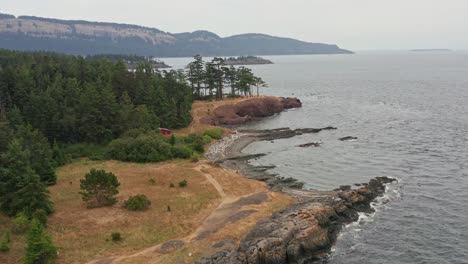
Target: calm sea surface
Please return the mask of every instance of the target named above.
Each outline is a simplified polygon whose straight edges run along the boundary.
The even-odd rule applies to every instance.
[[[308,189],[329,190],[341,185],[365,182],[376,176],[389,176],[398,178],[400,183],[390,186],[385,198],[375,204],[376,213],[372,215],[362,215],[359,222],[346,227],[335,247],[329,263],[468,263],[468,52],[364,52],[353,55],[278,56],[267,57],[276,63],[272,65],[251,66],[255,73],[263,78],[271,87],[262,90],[264,94],[283,96],[296,96],[302,100],[303,108],[291,110],[248,126],[256,129],[287,127],[296,128],[334,126],[339,130],[321,132],[273,142],[260,142],[250,145],[244,152],[270,154],[252,163],[278,166],[272,171],[286,177],[293,177],[305,182]],[[186,59],[164,59],[169,65],[180,66],[190,61]],[[323,146],[316,148],[299,148],[294,146],[310,142],[321,142]],[[359,140],[343,142],[337,139],[346,136],[356,136]]]

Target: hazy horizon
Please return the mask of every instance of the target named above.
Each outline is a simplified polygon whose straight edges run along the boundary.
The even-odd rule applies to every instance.
[[[447,49],[464,50],[468,49],[468,29],[465,25],[465,12],[468,8],[468,1],[458,0],[418,0],[408,1],[396,0],[392,1],[358,0],[352,2],[340,0],[293,0],[286,3],[282,1],[213,0],[189,1],[174,0],[169,2],[157,0],[114,1],[102,0],[97,3],[91,0],[73,1],[46,0],[42,1],[16,0],[12,2],[2,3],[1,13],[11,14],[16,16],[25,15],[72,20],[83,20],[132,24],[156,28],[170,33],[191,32],[197,30],[206,30],[211,31],[223,37],[245,33],[261,33],[313,42],[336,44],[343,48],[358,51],[428,49]]]

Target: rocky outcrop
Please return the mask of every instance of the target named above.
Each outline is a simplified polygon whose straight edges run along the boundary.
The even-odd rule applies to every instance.
[[[359,138],[352,136],[347,136],[345,137],[339,138],[340,141],[345,141],[356,140]]]
[[[343,225],[358,220],[358,212],[369,212],[373,210],[369,204],[385,191],[385,184],[395,181],[395,179],[384,177],[379,177],[371,180],[368,184],[362,184],[359,189],[344,188],[332,193],[324,193],[319,199],[316,193],[311,194],[311,199],[297,204],[287,209],[274,213],[271,218],[258,222],[254,228],[241,242],[237,249],[221,251],[213,255],[202,257],[199,264],[242,264],[265,263],[277,264],[290,263],[297,264],[323,258],[336,240],[338,233]]]
[[[296,147],[306,148],[311,147],[318,147],[322,144],[318,142],[310,142],[312,143],[308,143],[297,145]]]
[[[336,130],[336,127],[329,126],[322,128],[308,128],[292,129],[287,127],[283,128],[259,130],[245,129],[236,131],[232,138],[228,137],[227,144],[222,140],[210,146],[209,150],[205,156],[213,162],[220,164],[224,167],[240,172],[247,177],[267,183],[274,190],[279,191],[284,188],[295,189],[301,189],[304,184],[296,179],[282,177],[276,174],[267,171],[275,166],[253,166],[249,161],[265,156],[265,153],[250,154],[248,155],[241,153],[242,149],[249,144],[256,141],[273,141],[279,139],[284,139],[305,134],[313,133],[317,133],[328,130]],[[220,150],[223,155],[219,155]],[[223,146],[225,147],[218,147],[218,145]],[[236,141],[236,143],[231,142]]]
[[[205,124],[217,126],[231,126],[243,124],[256,119],[273,115],[281,112],[286,109],[301,107],[303,105],[298,98],[286,98],[264,97],[262,98],[253,98],[234,104],[223,105],[218,107],[214,110],[212,115],[204,117],[200,121]]]

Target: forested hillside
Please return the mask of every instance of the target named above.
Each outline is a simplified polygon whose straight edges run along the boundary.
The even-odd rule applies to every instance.
[[[14,128],[23,124],[28,124],[37,129],[50,140],[66,143],[87,142],[101,143],[109,141],[131,128],[156,128],[160,126],[170,128],[178,128],[186,126],[190,123],[191,91],[182,73],[174,71],[160,73],[154,71],[150,64],[140,64],[134,73],[128,71],[125,63],[121,61],[114,62],[102,59],[87,59],[79,57],[37,52],[38,53],[28,53],[0,50],[0,107],[3,117],[8,119],[9,126]]]
[[[81,55],[102,54],[134,54],[147,56],[168,57],[189,57],[199,54],[203,56],[259,55],[308,54],[347,54],[352,52],[340,48],[336,45],[319,43],[313,43],[287,38],[276,37],[263,34],[244,34],[227,37],[221,37],[214,33],[202,30],[188,33],[170,33],[153,28],[124,24],[75,20],[65,20],[45,18],[30,16],[21,16],[17,17],[0,13],[0,48],[31,51],[50,51]]]

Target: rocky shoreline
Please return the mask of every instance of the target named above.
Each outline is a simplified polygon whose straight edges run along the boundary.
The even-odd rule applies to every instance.
[[[350,186],[342,186],[330,192],[302,190],[303,183],[291,178],[285,178],[267,171],[275,166],[252,166],[248,161],[266,155],[265,153],[249,155],[242,153],[243,149],[253,142],[266,140],[270,141],[278,139],[288,138],[307,133],[317,133],[338,128],[333,127],[311,128],[297,129],[283,128],[267,130],[239,130],[211,146],[205,157],[211,161],[229,169],[237,171],[246,177],[266,182],[272,190],[281,191],[295,198],[297,202],[287,209],[274,213],[270,218],[260,221],[244,238],[236,248],[223,250],[211,255],[202,257],[198,263],[203,264],[218,264],[225,263],[238,264],[261,263],[308,263],[325,258],[334,244],[343,225],[357,221],[359,212],[369,213],[374,211],[370,204],[385,192],[386,185],[397,180],[386,177],[378,177],[371,180],[367,183],[357,183],[354,188]]]
[[[347,187],[335,192],[303,192],[306,199],[284,210],[274,213],[271,218],[260,221],[255,226],[240,243],[238,248],[230,250],[224,250],[210,256],[201,257],[199,264],[239,264],[262,263],[280,264],[287,263],[308,263],[326,258],[343,225],[359,220],[358,212],[369,212],[373,210],[370,205],[376,198],[385,192],[385,185],[396,180],[385,177],[378,177],[363,185],[359,189],[353,190]]]
[[[282,112],[286,109],[297,108],[301,107],[302,105],[301,101],[297,98],[283,97],[261,97],[259,98],[253,98],[234,104],[228,104],[222,105],[213,110],[209,115],[202,118],[200,122],[207,125],[220,126],[235,126],[247,123],[248,122],[253,121]]]

